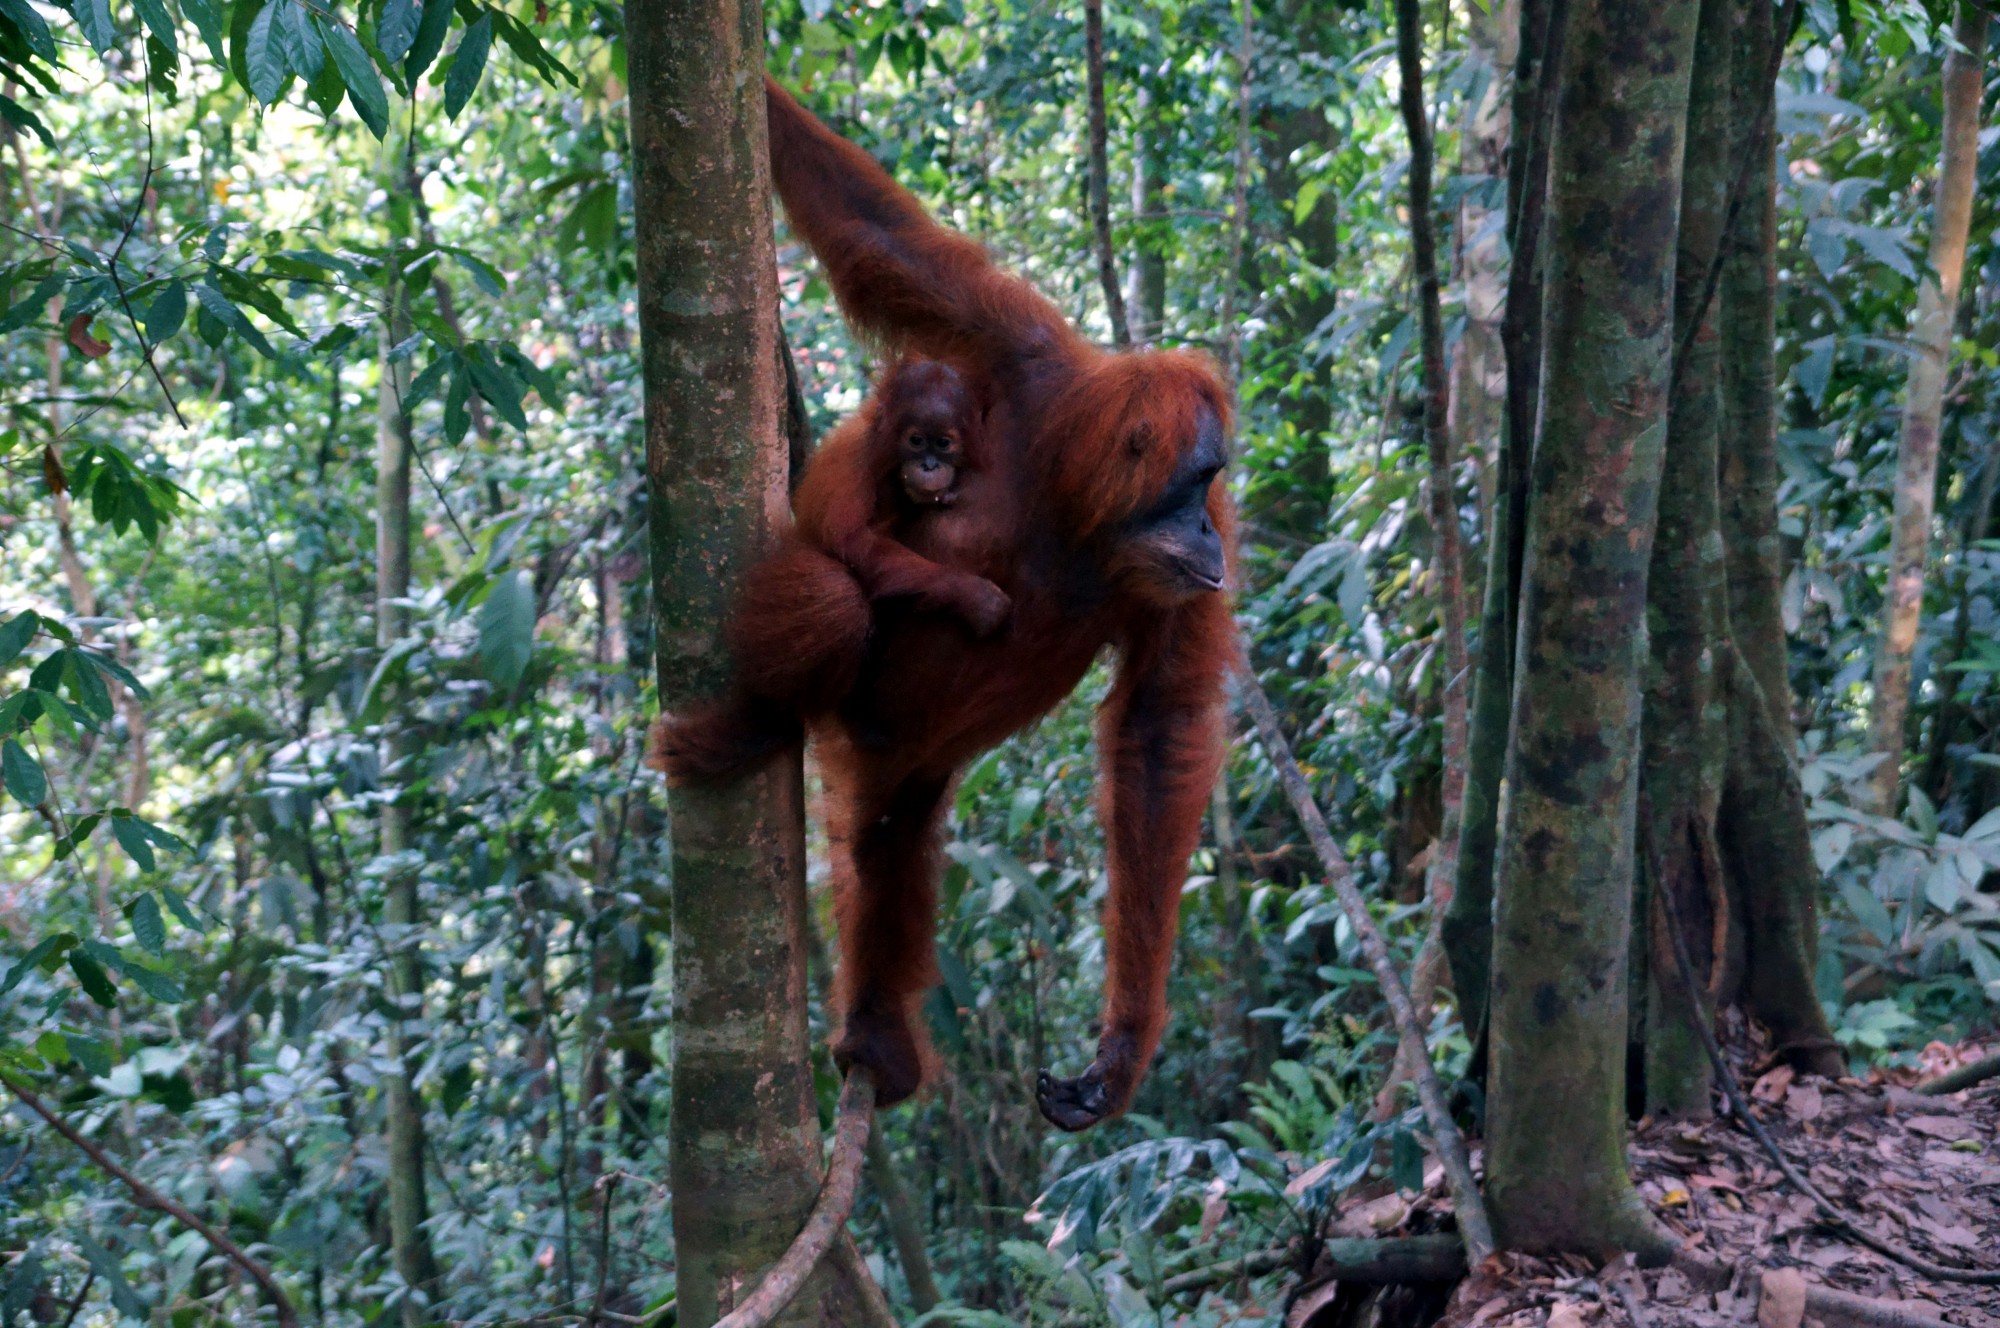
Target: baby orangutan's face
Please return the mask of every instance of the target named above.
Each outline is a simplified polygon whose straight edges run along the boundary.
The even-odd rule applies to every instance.
[[[908,501],[919,508],[952,506],[958,496],[957,479],[964,462],[964,449],[956,427],[919,421],[901,433],[899,447],[901,460],[900,477]]]

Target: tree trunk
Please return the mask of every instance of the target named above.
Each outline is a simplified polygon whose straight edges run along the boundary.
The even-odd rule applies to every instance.
[[[1643,776],[1647,789],[1639,834],[1650,835],[1654,851],[1638,860],[1658,864],[1660,876],[1643,878],[1644,967],[1634,975],[1634,996],[1643,990],[1644,1100],[1649,1114],[1705,1117],[1710,1111],[1710,1063],[1689,1018],[1712,1020],[1711,985],[1719,970],[1721,926],[1728,914],[1714,830],[1727,746],[1713,663],[1728,627],[1716,470],[1720,411],[1718,318],[1706,287],[1726,225],[1730,178],[1738,163],[1731,144],[1732,0],[1701,0],[1695,59],[1690,85],[1675,274],[1673,346],[1687,348],[1674,363],[1657,525],[1648,579],[1648,630],[1651,658],[1643,710]],[[1671,916],[1679,919],[1701,989],[1691,993],[1683,986],[1669,932]],[[1660,895],[1673,894],[1671,915]]]
[[[1102,0],[1085,0],[1087,112],[1089,174],[1088,191],[1099,278],[1115,345],[1127,347],[1132,341],[1124,300],[1118,280],[1109,214],[1109,187]]]
[[[1158,237],[1169,233],[1160,215],[1165,205],[1158,146],[1154,138],[1160,128],[1152,112],[1152,96],[1142,80],[1136,92],[1137,104],[1133,140],[1134,172],[1132,194],[1135,240],[1130,294],[1128,300],[1133,340],[1146,345],[1158,339],[1163,329],[1167,278],[1166,247]]]
[[[1983,0],[1958,0],[1953,33],[1957,47],[1948,52],[1944,62],[1942,146],[1927,270],[1919,283],[1895,487],[1889,574],[1875,671],[1868,746],[1882,758],[1869,778],[1875,812],[1890,817],[1896,813],[1909,697],[1911,659],[1918,631],[1935,494],[1939,436],[1953,321],[1960,289],[1976,178],[1983,57],[1990,17]]]
[[[1482,513],[1491,514],[1498,489],[1499,453],[1505,398],[1505,365],[1500,331],[1505,302],[1506,247],[1503,215],[1496,214],[1469,191],[1459,204],[1457,222],[1458,259],[1464,287],[1465,322],[1452,359],[1450,425],[1455,455],[1478,460]],[[1505,178],[1511,122],[1507,75],[1517,61],[1521,0],[1500,0],[1487,10],[1471,6],[1465,40],[1469,55],[1489,72],[1484,95],[1466,104],[1460,128],[1460,175]],[[1482,529],[1491,537],[1491,515],[1482,518]]]
[[[1456,883],[1441,932],[1463,1021],[1474,1041],[1474,1069],[1484,1064],[1492,947],[1492,912],[1500,787],[1509,734],[1529,461],[1536,425],[1540,370],[1540,331],[1545,273],[1541,259],[1548,186],[1548,158],[1555,82],[1561,68],[1568,0],[1519,0],[1519,25],[1510,114],[1516,145],[1508,167],[1508,271],[1502,332],[1506,379],[1495,502],[1489,507],[1487,558],[1476,677],[1473,683]]]
[[[1645,594],[1665,437],[1680,169],[1697,6],[1686,0],[1639,7],[1583,0],[1572,5],[1551,157],[1541,419],[1533,466],[1506,805],[1502,808],[1493,961],[1487,1167],[1489,1196],[1504,1241],[1516,1249],[1666,1257],[1673,1244],[1638,1201],[1623,1160],[1627,985]]]
[[[657,668],[663,706],[670,709],[720,690],[728,669],[720,632],[736,583],[785,516],[788,461],[764,105],[762,7],[747,0],[636,0],[627,13]],[[792,759],[728,788],[671,790],[673,1037],[670,1156],[680,1325],[706,1328],[750,1290],[797,1234],[817,1193],[821,1174],[820,1134],[808,1053],[802,774]],[[856,1321],[832,1267],[823,1265],[778,1322],[795,1325]]]
[[[1728,705],[1728,756],[1717,824],[1732,922],[1717,1003],[1742,1000],[1797,1068],[1838,1075],[1845,1065],[1816,994],[1813,977],[1817,939],[1816,900],[1822,884],[1811,848],[1803,793],[1795,769],[1786,639],[1781,614],[1782,550],[1778,527],[1775,362],[1776,248],[1776,158],[1773,69],[1776,35],[1772,7],[1760,0],[1739,0],[1732,80],[1734,159],[1751,163],[1741,202],[1732,219],[1718,290],[1722,403],[1719,486],[1727,587],[1728,653],[1715,659],[1716,679]]]
[[[405,1285],[427,1297],[434,1291],[438,1272],[426,1230],[424,1103],[413,1087],[409,1064],[410,1026],[421,1028],[424,1020],[422,959],[414,935],[420,918],[418,873],[399,863],[387,876],[383,918],[394,952],[389,965],[389,994],[393,1008],[387,1046],[396,1069],[385,1077],[390,1218],[393,1262]],[[392,271],[388,317],[381,323],[377,428],[377,548],[376,625],[378,650],[387,653],[408,628],[408,613],[401,603],[409,593],[411,572],[410,499],[412,460],[410,421],[402,404],[408,388],[407,362],[391,363],[388,352],[409,334],[401,274]],[[385,728],[383,770],[397,787],[396,797],[382,806],[379,848],[384,858],[412,850],[410,793],[412,748],[393,713]],[[400,1303],[404,1328],[419,1328],[430,1320],[427,1305],[411,1294]]]

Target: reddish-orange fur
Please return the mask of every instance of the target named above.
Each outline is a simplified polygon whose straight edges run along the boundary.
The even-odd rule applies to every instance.
[[[837,994],[844,1021],[835,1050],[874,1073],[884,1105],[916,1090],[928,1059],[916,1005],[938,978],[933,946],[935,886],[944,807],[958,773],[971,759],[1058,705],[1107,646],[1119,660],[1098,733],[1110,880],[1105,916],[1106,994],[1097,1058],[1083,1077],[1042,1085],[1042,1110],[1064,1128],[1080,1128],[1126,1108],[1158,1044],[1181,887],[1225,744],[1222,685],[1239,652],[1227,595],[1211,588],[1221,563],[1196,586],[1161,553],[1159,513],[1186,484],[1204,538],[1230,551],[1231,505],[1208,457],[1230,425],[1227,392],[1205,359],[1177,352],[1108,353],[1086,342],[1038,292],[994,267],[979,244],[940,227],[859,148],[840,139],[767,79],[772,172],[791,224],[818,255],[851,322],[894,354],[941,359],[962,372],[981,404],[978,485],[960,501],[957,528],[895,530],[911,552],[996,583],[1012,600],[1012,616],[999,636],[980,640],[952,617],[900,599],[875,602],[827,571],[846,565],[796,538],[751,574],[733,640],[750,696],[808,673],[821,684],[820,706],[748,708],[737,715],[752,744],[803,712],[826,779],[841,952]],[[859,419],[829,440],[799,496],[800,527],[826,539],[823,512],[874,504]]]

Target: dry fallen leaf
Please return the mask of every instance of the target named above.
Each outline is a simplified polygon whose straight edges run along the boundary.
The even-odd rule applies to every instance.
[[[1753,1086],[1752,1095],[1757,1100],[1772,1104],[1782,1104],[1795,1077],[1795,1070],[1790,1065],[1779,1065],[1760,1077]]]
[[[1803,1275],[1793,1268],[1766,1270],[1762,1275],[1757,1314],[1759,1328],[1800,1328],[1805,1309],[1806,1285]]]
[[[1980,1131],[1974,1122],[1958,1116],[1924,1115],[1907,1118],[1905,1125],[1911,1132],[1947,1141],[1957,1141],[1975,1138]]]
[[[69,343],[87,358],[94,359],[103,357],[111,350],[111,344],[94,339],[89,331],[92,315],[81,313],[72,318],[67,327],[66,336]]]
[[[1583,1308],[1579,1303],[1570,1301],[1560,1301],[1550,1309],[1546,1322],[1546,1328],[1585,1328],[1587,1321]]]

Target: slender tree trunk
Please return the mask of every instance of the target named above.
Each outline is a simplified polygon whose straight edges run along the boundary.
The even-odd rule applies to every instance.
[[[1459,266],[1464,290],[1465,324],[1453,353],[1450,401],[1450,427],[1455,455],[1478,460],[1483,530],[1491,537],[1491,515],[1498,490],[1499,451],[1505,402],[1505,365],[1501,334],[1506,284],[1505,218],[1482,204],[1475,192],[1469,192],[1459,204],[1456,228]],[[1500,0],[1489,8],[1469,7],[1466,41],[1469,56],[1489,73],[1483,96],[1466,104],[1460,128],[1460,175],[1505,178],[1511,126],[1508,74],[1516,62],[1520,35],[1520,0]]]
[[[1164,208],[1164,191],[1155,136],[1160,128],[1153,113],[1151,93],[1142,80],[1136,91],[1137,108],[1133,137],[1134,170],[1132,193],[1135,239],[1129,303],[1133,340],[1148,344],[1158,339],[1163,329],[1167,278],[1166,248],[1155,236],[1165,232],[1160,214]]]
[[[1468,744],[1467,690],[1471,681],[1467,653],[1453,438],[1449,425],[1450,382],[1445,349],[1432,188],[1434,154],[1423,84],[1421,15],[1418,0],[1396,0],[1401,112],[1409,147],[1410,224],[1418,299],[1424,399],[1424,431],[1430,463],[1428,481],[1433,539],[1433,592],[1440,606],[1438,654],[1442,657],[1442,816],[1425,882],[1431,921],[1414,973],[1417,1016],[1428,1020],[1436,983],[1443,917],[1455,885]],[[1395,1079],[1405,1079],[1417,1072],[1408,1050],[1399,1050]]]
[[[410,1062],[411,1031],[424,1027],[422,958],[416,939],[420,915],[418,872],[399,862],[387,876],[383,916],[387,938],[395,948],[389,966],[389,994],[393,1007],[387,1046],[395,1069],[385,1077],[390,1221],[394,1265],[406,1285],[426,1298],[435,1291],[438,1270],[424,1224],[426,1217],[424,1103],[412,1084]],[[412,460],[410,421],[402,403],[408,387],[407,363],[392,363],[388,352],[409,333],[401,274],[392,272],[388,317],[381,323],[377,423],[376,521],[377,525],[376,642],[379,651],[388,652],[408,629],[408,613],[401,603],[408,596],[411,576],[410,503]],[[413,849],[410,795],[412,748],[394,712],[385,727],[384,769],[398,792],[381,810],[379,848],[385,859]],[[411,1294],[400,1304],[404,1328],[419,1328],[430,1319],[428,1303]]]
[[[1644,6],[1577,0],[1571,10],[1551,161],[1541,421],[1533,469],[1505,806],[1501,811],[1493,964],[1487,1174],[1495,1221],[1513,1248],[1666,1258],[1672,1243],[1639,1203],[1624,1164],[1626,1012],[1645,597],[1666,424],[1679,181],[1697,6],[1687,0]]]
[[[904,1186],[882,1130],[871,1131],[867,1147],[868,1177],[886,1216],[891,1235],[910,1295],[912,1307],[920,1314],[926,1313],[937,1305],[940,1299],[923,1238],[923,1226]]]
[[[749,0],[636,0],[627,13],[657,668],[663,707],[671,709],[720,690],[728,669],[720,632],[734,587],[786,514],[788,469],[762,72],[764,44],[761,6]],[[794,759],[728,788],[671,790],[673,1022],[670,1156],[680,1325],[705,1328],[734,1306],[797,1235],[820,1185],[820,1137],[808,1047],[802,774]],[[859,1315],[830,1266],[823,1266],[778,1322],[795,1325],[857,1321]]]
[[[1251,0],[1238,0],[1237,86],[1236,91],[1237,126],[1234,174],[1229,217],[1230,239],[1228,266],[1223,279],[1223,298],[1221,315],[1224,366],[1233,386],[1240,384],[1242,340],[1239,318],[1243,265],[1249,230],[1248,201],[1252,154],[1254,150],[1251,110],[1254,46],[1254,16]]]
[[[1738,165],[1731,138],[1731,62],[1734,0],[1702,0],[1690,92],[1675,271],[1673,345],[1688,347],[1673,371],[1658,517],[1648,581],[1648,631],[1651,654],[1643,711],[1645,801],[1639,833],[1651,836],[1655,851],[1638,858],[1659,863],[1661,877],[1643,880],[1642,934],[1651,938],[1633,985],[1635,1000],[1643,990],[1644,1098],[1648,1113],[1702,1117],[1710,1113],[1710,1065],[1689,1017],[1712,1020],[1711,982],[1719,973],[1720,945],[1728,907],[1714,831],[1727,745],[1714,662],[1727,632],[1726,586],[1716,472],[1721,403],[1718,315],[1705,287],[1725,230],[1730,178]],[[1689,993],[1681,981],[1671,940],[1664,892],[1671,892],[1702,990]],[[1689,339],[1682,335],[1696,317],[1701,321]]]
[[[1816,899],[1823,884],[1812,853],[1803,792],[1795,768],[1786,641],[1781,612],[1782,556],[1777,504],[1780,475],[1776,446],[1776,157],[1773,64],[1777,35],[1772,7],[1763,0],[1739,0],[1734,17],[1732,96],[1736,161],[1751,162],[1743,200],[1731,224],[1717,295],[1721,348],[1720,514],[1726,567],[1728,651],[1715,660],[1717,686],[1728,704],[1728,755],[1718,817],[1718,838],[1730,902],[1717,1004],[1742,1000],[1797,1069],[1837,1076],[1845,1065],[1815,991]]]
[[[1508,236],[1510,256],[1502,331],[1506,375],[1499,472],[1487,530],[1487,566],[1469,730],[1457,880],[1441,934],[1463,1020],[1474,1039],[1475,1067],[1484,1063],[1492,946],[1492,912],[1500,788],[1511,722],[1515,647],[1524,542],[1528,470],[1538,411],[1541,323],[1545,271],[1542,259],[1555,83],[1562,66],[1568,0],[1519,0],[1519,37],[1514,68],[1511,115],[1516,150],[1509,155]]]
[[[1102,0],[1084,0],[1086,36],[1088,123],[1089,200],[1099,279],[1115,344],[1123,348],[1132,342],[1123,293],[1119,285],[1109,212],[1109,187]]]
[[[1911,660],[1918,632],[1934,503],[1944,388],[1965,255],[1976,176],[1984,52],[1990,17],[1983,0],[1958,0],[1953,34],[1957,47],[1946,54],[1943,77],[1942,146],[1928,265],[1919,285],[1895,487],[1890,564],[1881,635],[1875,662],[1869,747],[1882,758],[1871,774],[1869,787],[1877,814],[1896,814],[1909,698]]]

